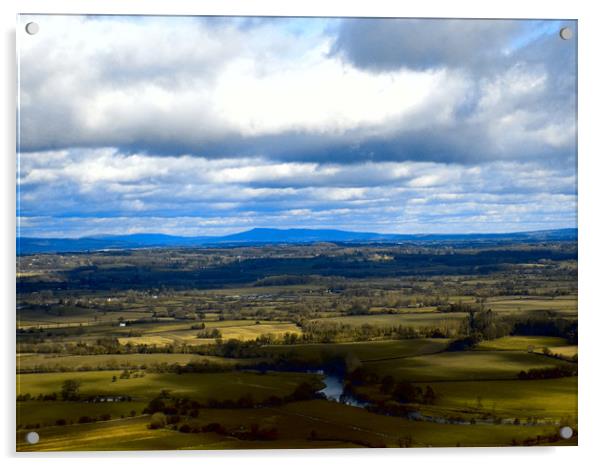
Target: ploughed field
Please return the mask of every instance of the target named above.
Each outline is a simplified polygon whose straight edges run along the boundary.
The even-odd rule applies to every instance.
[[[16,439],[18,451],[145,449],[208,449],[554,445],[577,444],[577,294],[574,243],[561,243],[442,246],[364,245],[329,244],[226,248],[47,254],[20,257],[18,282]],[[559,427],[569,424],[576,433],[571,439],[559,438]],[[24,440],[30,430],[40,433],[40,442],[32,446]]]

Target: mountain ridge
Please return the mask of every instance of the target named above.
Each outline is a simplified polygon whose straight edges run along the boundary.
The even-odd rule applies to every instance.
[[[289,229],[267,228],[254,228],[249,230],[222,236],[181,236],[156,233],[137,233],[126,235],[96,235],[78,238],[51,238],[17,237],[17,251],[18,255],[38,253],[80,252],[110,249],[133,249],[155,247],[197,247],[218,245],[255,244],[285,244],[327,242],[372,242],[377,243],[404,242],[495,241],[564,241],[577,239],[577,228],[572,228],[503,233],[426,234],[388,234],[369,232],[357,232],[334,229],[313,229],[295,228]]]

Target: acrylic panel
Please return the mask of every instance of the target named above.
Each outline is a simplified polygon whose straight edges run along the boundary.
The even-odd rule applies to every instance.
[[[523,446],[577,445],[577,21],[566,20],[20,15],[17,26],[18,96],[16,403],[17,451]]]

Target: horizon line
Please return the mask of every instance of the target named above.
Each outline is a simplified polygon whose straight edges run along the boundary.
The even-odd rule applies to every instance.
[[[158,235],[185,238],[196,238],[200,237],[211,238],[217,238],[239,234],[257,230],[265,230],[288,231],[294,230],[317,231],[333,231],[349,233],[400,236],[439,236],[446,235],[450,236],[473,235],[495,235],[529,233],[546,232],[562,230],[578,230],[578,226],[573,227],[565,227],[544,229],[524,230],[485,232],[445,233],[426,232],[424,233],[383,233],[372,231],[361,231],[331,228],[308,228],[294,227],[288,228],[266,227],[254,227],[229,233],[218,235],[188,235],[154,232],[115,233],[107,234],[102,233],[75,237],[41,236],[26,236],[16,235],[16,239],[49,239],[69,240],[92,239],[103,237],[129,236],[140,235]]]

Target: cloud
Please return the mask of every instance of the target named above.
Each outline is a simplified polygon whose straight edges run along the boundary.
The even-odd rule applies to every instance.
[[[19,181],[21,232],[51,233],[61,223],[66,234],[75,235],[79,232],[95,234],[103,228],[113,231],[120,225],[126,229],[137,228],[183,234],[224,234],[253,225],[286,227],[299,226],[300,218],[304,227],[334,227],[368,231],[376,229],[389,232],[419,231],[419,224],[431,231],[466,231],[466,220],[471,219],[470,230],[489,231],[505,230],[513,225],[558,227],[574,223],[576,214],[576,179],[574,175],[566,176],[561,169],[546,168],[534,163],[496,162],[475,166],[428,162],[367,162],[352,164],[272,161],[260,158],[214,160],[187,155],[163,157],[122,153],[113,148],[104,148],[21,154]],[[166,218],[171,220],[153,224],[144,219]],[[52,220],[43,225],[42,218]]]
[[[276,19],[253,22],[232,19],[95,17],[59,16],[43,18],[41,34],[20,39],[20,148],[25,152],[75,147],[118,147],[125,151],[170,155],[188,154],[210,158],[262,156],[280,160],[358,162],[364,160],[401,160],[473,162],[483,159],[574,158],[574,74],[570,68],[575,50],[547,32],[534,38],[527,44],[512,44],[541,23],[518,21]],[[563,67],[564,73],[551,73]]]
[[[34,17],[42,25],[37,36],[19,35],[19,214],[21,234],[55,236],[148,231],[183,234],[224,234],[254,226],[327,227],[389,232],[447,232],[523,230],[574,226],[576,219],[576,41],[561,41],[557,33],[558,27],[576,23],[556,21],[406,20],[286,18],[106,17],[60,16]],[[33,18],[23,15],[21,24]]]

